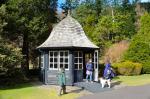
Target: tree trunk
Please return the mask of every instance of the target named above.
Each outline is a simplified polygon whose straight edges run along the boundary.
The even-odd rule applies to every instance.
[[[23,71],[26,76],[28,76],[29,72],[29,46],[28,37],[28,33],[24,33],[23,40],[22,52],[23,56],[23,61],[21,65]]]

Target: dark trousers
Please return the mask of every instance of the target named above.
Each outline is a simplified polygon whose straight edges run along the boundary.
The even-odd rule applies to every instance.
[[[62,90],[64,95],[66,92],[66,85],[61,85],[63,86],[59,86],[59,90],[58,95],[61,95]]]

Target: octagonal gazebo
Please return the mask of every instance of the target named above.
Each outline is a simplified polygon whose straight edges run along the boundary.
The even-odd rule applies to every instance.
[[[84,32],[81,25],[73,18],[69,15],[64,19],[54,27],[50,35],[46,41],[38,47],[37,48],[40,52],[41,53],[40,58],[41,78],[42,82],[46,84],[57,84],[57,75],[59,71],[60,67],[64,67],[65,69],[67,81],[67,85],[72,85],[76,82],[84,81],[82,80],[85,79],[86,75],[86,62],[91,58],[94,66],[94,72],[93,79],[94,81],[98,81],[98,51],[99,47],[98,47],[91,42],[87,37]]]

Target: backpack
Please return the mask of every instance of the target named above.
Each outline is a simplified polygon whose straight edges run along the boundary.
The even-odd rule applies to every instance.
[[[105,79],[110,79],[111,77],[111,70],[109,68],[106,73]]]
[[[111,70],[109,68],[107,71],[107,75],[110,75],[111,74]]]

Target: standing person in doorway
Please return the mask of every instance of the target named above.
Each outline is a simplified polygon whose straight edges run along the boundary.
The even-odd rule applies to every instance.
[[[60,97],[62,90],[64,95],[65,93],[66,95],[66,82],[65,69],[63,68],[61,68],[59,73],[57,77],[58,77],[58,80],[59,88],[58,94]]]
[[[89,81],[89,77],[90,78],[90,82],[93,82],[93,76],[92,78],[93,74],[93,67],[92,60],[90,58],[86,65],[86,82],[88,82]]]

